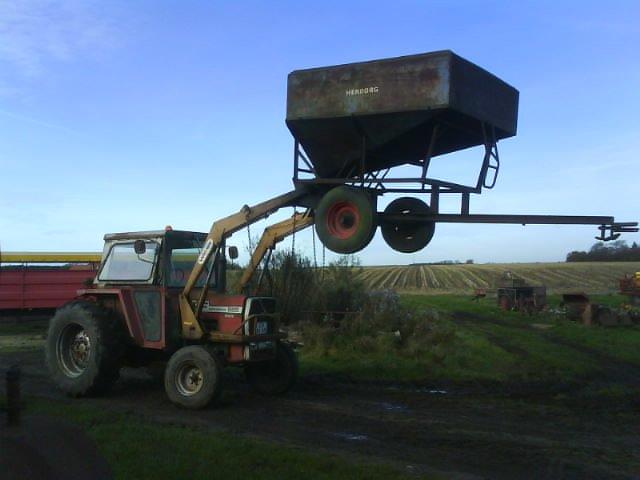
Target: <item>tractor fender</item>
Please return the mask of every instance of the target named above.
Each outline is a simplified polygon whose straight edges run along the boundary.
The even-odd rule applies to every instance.
[[[129,337],[132,340],[138,345],[144,344],[144,336],[135,308],[132,298],[121,289],[91,289],[89,290],[79,290],[77,299],[82,299],[96,303],[116,313],[118,318],[123,322]]]

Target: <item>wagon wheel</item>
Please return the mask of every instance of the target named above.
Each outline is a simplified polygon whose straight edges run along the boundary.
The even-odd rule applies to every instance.
[[[435,232],[435,222],[395,222],[387,221],[382,223],[381,230],[385,242],[394,250],[405,253],[414,253],[424,248],[431,240]],[[431,211],[429,205],[419,199],[411,197],[402,197],[391,202],[385,209],[384,213],[390,215],[399,216],[397,215],[429,214]]]
[[[374,236],[377,225],[375,207],[373,200],[370,195],[361,190],[345,186],[339,186],[330,190],[322,197],[315,211],[315,222],[317,234],[324,246],[337,253],[345,254],[354,253],[361,250],[367,246]]]

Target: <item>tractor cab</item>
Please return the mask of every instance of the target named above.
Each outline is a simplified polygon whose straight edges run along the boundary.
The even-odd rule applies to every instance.
[[[185,319],[180,307],[180,296],[184,295],[184,288],[204,249],[207,237],[206,233],[179,231],[168,228],[162,231],[133,232],[104,235],[105,243],[101,264],[92,289],[86,291],[89,295],[120,299],[111,308],[117,309],[128,322],[130,332],[138,345],[147,348],[171,351],[184,341]],[[226,293],[226,254],[210,256],[197,278],[188,300],[194,311],[198,310],[198,300],[204,289],[203,303],[197,317],[199,325],[203,330],[202,338],[225,343],[229,336],[244,335],[248,337],[273,336],[262,341],[258,338],[246,342],[234,337],[224,348],[224,356],[229,363],[240,363],[268,358],[273,355],[278,330],[275,298]],[[237,258],[237,250],[233,246],[229,249],[231,258]],[[222,244],[220,252],[227,252]]]
[[[206,233],[181,231],[169,229],[161,231],[133,232],[109,234],[104,236],[105,243],[100,267],[93,283],[98,287],[115,286],[127,284],[160,286],[170,289],[183,288],[206,240]],[[209,277],[209,289],[222,294],[226,289],[226,257],[222,255],[215,259],[215,265],[212,258],[205,266],[204,271],[197,280],[196,287],[202,287]],[[208,275],[211,268],[215,269],[213,275]]]

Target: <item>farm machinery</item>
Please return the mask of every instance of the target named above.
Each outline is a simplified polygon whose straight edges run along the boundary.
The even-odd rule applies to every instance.
[[[502,310],[509,311],[516,311],[530,314],[544,310],[546,306],[546,286],[530,286],[525,280],[515,275],[511,272],[507,271],[502,276],[498,283],[497,292],[497,299],[498,305]]]
[[[632,275],[625,275],[625,277],[620,279],[619,286],[620,294],[628,297],[631,305],[640,306],[640,272],[636,272]]]
[[[637,231],[637,223],[617,223],[609,216],[494,215],[470,214],[470,196],[494,187],[500,167],[497,141],[516,135],[518,91],[491,74],[451,52],[440,52],[291,72],[288,79],[286,123],[294,138],[293,190],[214,222],[208,234],[170,230],[106,235],[103,256],[93,287],[78,291],[78,298],[60,308],[51,321],[46,347],[47,364],[56,383],[71,396],[102,392],[113,383],[122,364],[140,365],[168,360],[164,375],[165,390],[173,402],[186,408],[202,408],[220,396],[223,366],[242,366],[253,389],[266,394],[283,394],[293,385],[297,372],[296,356],[279,329],[276,299],[256,295],[249,282],[262,260],[282,238],[313,225],[324,247],[340,254],[358,252],[368,245],[379,226],[386,243],[396,251],[410,253],[423,249],[432,240],[437,222],[537,224],[597,224],[601,241],[614,239],[624,232]],[[303,208],[288,219],[266,229],[238,285],[227,289],[225,273],[227,258],[237,256],[237,250],[225,247],[229,236],[285,207]],[[430,168],[433,158],[472,147],[481,147],[482,155],[477,181],[471,186],[430,177]],[[460,195],[460,213],[440,213],[440,195]],[[377,200],[385,194],[412,194],[394,199],[382,212],[377,211]],[[408,176],[394,176],[391,171],[398,167],[416,172]]]

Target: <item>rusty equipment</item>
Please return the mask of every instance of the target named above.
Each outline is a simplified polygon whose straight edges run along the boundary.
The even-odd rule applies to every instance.
[[[519,91],[493,75],[450,51],[430,53],[328,67],[294,71],[289,75],[286,123],[294,137],[293,182],[297,189],[306,187],[311,194],[302,201],[315,210],[317,234],[325,246],[338,253],[352,253],[366,247],[379,225],[388,246],[405,254],[419,251],[432,240],[436,223],[583,224],[599,226],[599,240],[611,240],[619,237],[620,233],[637,231],[637,222],[617,223],[612,216],[569,216],[470,214],[470,194],[479,194],[495,186],[500,166],[497,141],[516,135]],[[464,185],[428,176],[434,158],[474,146],[483,148],[476,184]],[[460,195],[460,213],[444,214],[439,211],[440,194]],[[382,212],[377,212],[377,199],[385,193],[399,193],[416,195],[396,199]],[[394,177],[391,171],[398,165],[412,166],[416,172],[413,176]],[[427,202],[415,196],[428,196]]]
[[[481,288],[477,288],[473,290],[475,291],[474,292],[471,300],[474,301],[478,302],[483,299],[487,297],[487,292],[485,289]]]
[[[640,272],[636,272],[632,275],[627,275],[619,281],[619,288],[620,294],[628,297],[631,305],[640,306]]]
[[[569,320],[575,321],[583,324],[587,326],[627,326],[632,325],[640,319],[635,312],[628,310],[616,309],[609,306],[591,302],[589,296],[581,292],[576,293],[566,293],[562,295],[562,304],[566,311],[566,315]]]
[[[532,286],[527,284],[525,280],[516,276],[510,272],[505,272],[499,282],[497,290],[497,301],[500,308],[506,311],[517,311],[530,314],[544,310],[546,307],[546,287],[542,286]]]

